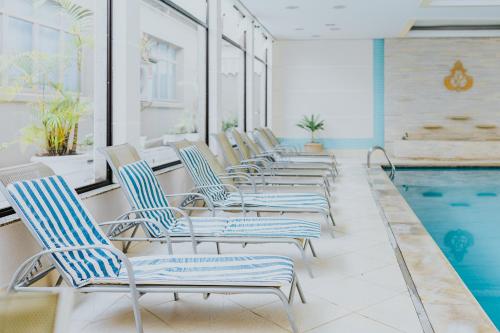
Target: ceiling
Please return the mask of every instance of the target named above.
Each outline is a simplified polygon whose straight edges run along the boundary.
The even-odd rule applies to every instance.
[[[500,0],[240,0],[267,29],[277,39],[359,39],[390,38],[408,36],[408,30],[416,23],[424,25],[436,25],[453,23],[457,25],[478,25],[487,24],[500,25]],[[462,35],[467,36],[474,35],[474,32],[466,31],[461,32],[453,31],[450,35]],[[496,36],[500,34],[500,30],[489,33],[482,31],[480,35],[487,35]],[[431,32],[419,32],[423,37]],[[438,32],[446,36],[447,32]]]

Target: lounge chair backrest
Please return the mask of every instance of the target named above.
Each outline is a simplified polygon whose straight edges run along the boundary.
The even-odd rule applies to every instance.
[[[16,167],[17,171],[13,171],[12,168],[0,170],[0,189],[20,217],[34,236],[42,248],[46,250],[76,246],[111,245],[110,241],[96,224],[92,217],[86,209],[78,195],[68,184],[64,178],[53,174],[50,169],[39,164]],[[117,256],[101,249],[91,249],[52,254],[52,258],[66,281],[76,288],[91,282],[93,278],[101,278],[116,277],[121,267],[121,263]],[[39,174],[43,178],[34,178]]]
[[[244,141],[242,136],[240,132],[236,129],[232,129],[231,133],[238,147],[238,149],[241,155],[242,159],[247,160],[252,158],[252,153],[250,149]]]
[[[132,209],[147,209],[165,207],[169,207],[169,204],[165,197],[164,191],[156,178],[152,169],[147,162],[141,159],[136,149],[131,144],[122,144],[99,149],[105,156],[114,174],[117,178],[130,204]],[[154,212],[150,211],[141,213],[142,217],[152,219],[160,223],[168,230],[175,220],[174,214],[170,211]],[[144,231],[151,237],[162,237],[162,232],[156,224],[145,223],[146,230]]]
[[[179,149],[179,156],[190,174],[195,184],[200,187],[205,186],[215,185],[220,187],[214,188],[201,188],[199,191],[215,201],[222,201],[228,198],[228,193],[225,188],[222,181],[214,171],[203,154],[195,144],[191,146]]]
[[[155,209],[165,207],[170,207],[169,203],[161,186],[148,163],[143,160],[119,167],[119,176],[121,179],[122,186],[129,198],[134,209]],[[176,220],[175,214],[171,211],[147,211],[140,214],[144,217],[161,223],[168,231]],[[162,232],[157,225],[150,223],[145,223],[148,233],[153,237],[162,237]]]
[[[270,128],[266,127],[264,127],[263,130],[267,135],[272,144],[275,146],[279,145],[280,143],[278,139],[274,134]]]
[[[264,152],[252,139],[247,133],[241,133],[241,135],[244,141],[250,149],[253,154],[256,155],[260,155],[264,153]]]
[[[215,137],[224,156],[226,163],[231,166],[239,165],[241,160],[240,159],[233,148],[232,145],[229,140],[225,133],[221,132],[213,136]]]
[[[258,145],[265,151],[272,151],[274,148],[274,146],[268,138],[264,131],[261,129],[257,129],[253,132],[253,136]]]
[[[115,145],[102,148],[100,150],[105,156],[115,175],[118,176],[118,171],[122,166],[130,164],[141,160],[140,156],[136,149],[130,144],[126,143],[126,144]]]

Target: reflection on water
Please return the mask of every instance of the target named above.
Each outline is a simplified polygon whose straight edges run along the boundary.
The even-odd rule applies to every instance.
[[[500,170],[421,170],[397,171],[395,183],[401,193],[469,289],[496,325],[500,328],[500,194]]]
[[[444,239],[444,243],[449,249],[453,255],[456,262],[461,262],[464,258],[464,257],[468,250],[468,248],[474,244],[474,237],[470,232],[460,229],[450,231],[445,235]]]

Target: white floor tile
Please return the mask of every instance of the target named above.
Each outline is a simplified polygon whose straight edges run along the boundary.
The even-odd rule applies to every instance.
[[[407,333],[422,333],[422,330],[412,302],[407,292],[378,304],[362,310],[358,312],[367,317],[378,321]]]

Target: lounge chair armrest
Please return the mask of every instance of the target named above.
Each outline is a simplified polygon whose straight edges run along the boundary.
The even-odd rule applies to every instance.
[[[208,210],[212,212],[212,214],[213,216],[215,211],[214,209],[214,205],[212,200],[207,196],[203,194],[195,192],[187,192],[185,193],[180,193],[165,195],[166,198],[172,197],[185,196],[183,197],[192,196],[202,199],[207,205],[208,207]]]
[[[246,216],[246,212],[244,198],[243,192],[235,186],[230,184],[213,184],[215,185],[196,186],[195,189],[198,190],[211,189],[209,188],[230,189],[234,191],[234,192],[238,192],[239,195],[241,199],[242,206],[242,210],[244,214],[244,216]]]
[[[255,193],[256,191],[256,185],[255,180],[251,178],[248,174],[239,172],[239,173],[222,174],[218,175],[220,179],[224,180],[225,179],[242,179],[246,181],[251,184],[251,185]]]
[[[132,295],[137,297],[138,295],[136,287],[135,278],[133,267],[130,261],[123,252],[120,251],[111,245],[88,245],[84,246],[75,246],[52,249],[44,250],[32,256],[26,260],[18,267],[11,280],[6,292],[10,292],[14,291],[17,284],[21,277],[25,276],[30,268],[32,263],[47,255],[59,253],[65,253],[86,250],[100,250],[107,251],[117,256],[120,261],[125,265],[129,281],[129,285]]]
[[[186,213],[186,212],[179,208],[175,207],[161,207],[157,208],[137,209],[128,211],[116,219],[119,220],[127,220],[131,214],[138,214],[150,212],[167,211],[177,213],[188,222],[188,226],[190,231],[192,244],[193,249],[194,253],[197,253],[197,242],[196,237],[194,233],[194,229],[191,218]],[[161,229],[165,231],[165,228]]]
[[[255,181],[255,177],[260,177],[260,182],[264,184],[266,183],[266,178],[262,168],[261,168],[256,165],[252,164],[246,164],[244,165],[239,165],[227,167],[226,170],[227,171],[231,174],[235,174],[235,172],[231,172],[231,170],[243,170],[256,171],[254,172],[246,175],[248,176]]]

